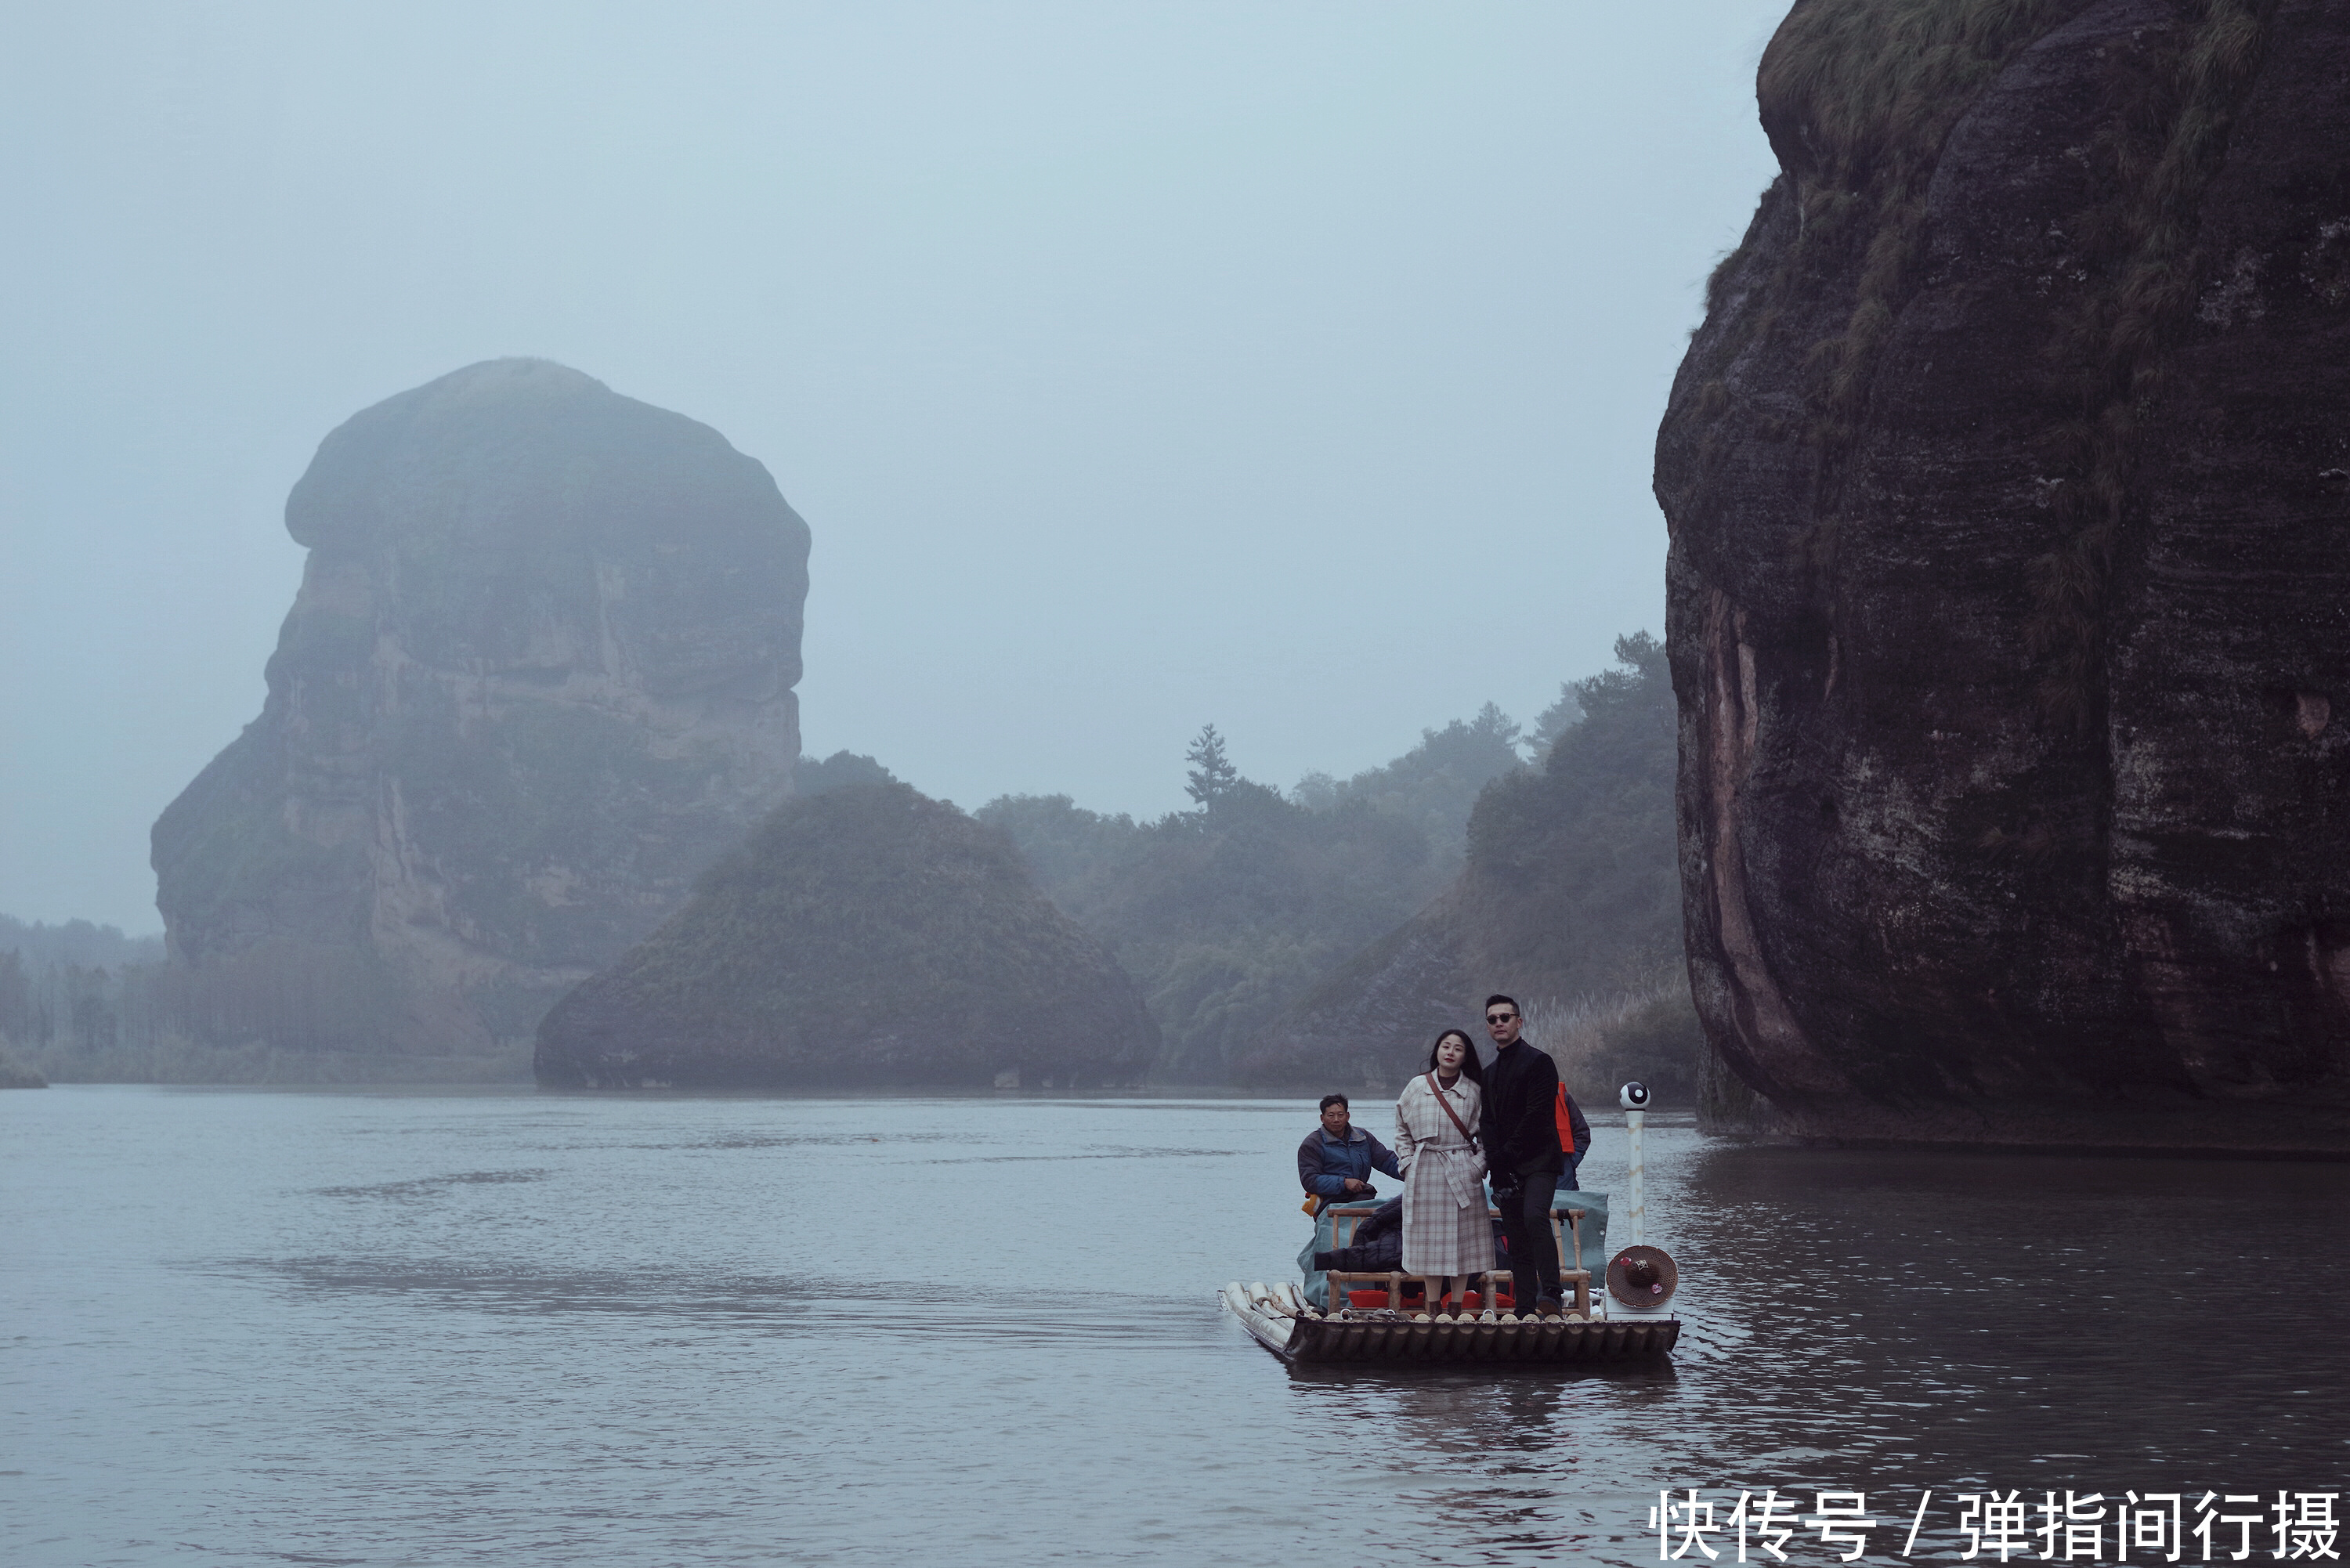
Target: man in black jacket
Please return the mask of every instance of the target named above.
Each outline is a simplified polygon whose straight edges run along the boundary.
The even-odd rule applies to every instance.
[[[1550,1219],[1555,1191],[1567,1161],[1555,1122],[1560,1078],[1549,1055],[1519,1038],[1523,1018],[1513,998],[1495,993],[1485,1002],[1485,1020],[1497,1054],[1485,1070],[1482,1138],[1512,1262],[1514,1300],[1519,1313],[1555,1314],[1561,1306],[1560,1263]]]

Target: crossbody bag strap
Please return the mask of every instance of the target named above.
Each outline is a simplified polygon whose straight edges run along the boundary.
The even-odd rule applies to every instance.
[[[1480,1147],[1475,1136],[1471,1132],[1452,1107],[1431,1070],[1424,1076],[1437,1103],[1473,1149]]]

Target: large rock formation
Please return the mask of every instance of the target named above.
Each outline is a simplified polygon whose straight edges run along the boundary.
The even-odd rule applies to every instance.
[[[1718,1107],[1801,1136],[2337,1153],[2350,1144],[2350,7],[2308,0],[2069,0],[2035,4],[1802,0],[1762,57],[1761,113],[1783,171],[1717,276],[1659,434],[1656,487],[1671,527],[1669,638],[1681,715],[1679,808],[1690,972],[1725,1078]]]
[[[286,528],[311,554],[269,666],[265,711],[163,813],[152,834],[159,897],[175,963],[238,973],[245,989],[308,999],[256,1026],[314,1047],[459,1054],[527,1037],[556,994],[627,950],[684,901],[695,876],[786,795],[798,749],[795,698],[808,535],[764,468],[703,424],[616,394],[586,375],[542,360],[476,364],[364,410],[328,435],[286,503]]]
[[[619,963],[567,995],[539,1028],[536,1069],[542,1085],[576,1087],[757,1087],[1015,1083],[1064,1087],[1139,1082],[1159,1044],[1133,981],[1036,888],[1009,836],[896,783],[853,783],[787,804],[707,875],[696,899]]]

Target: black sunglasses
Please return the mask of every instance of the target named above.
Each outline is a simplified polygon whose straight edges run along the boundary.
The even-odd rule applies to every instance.
[[[1516,1018],[1518,1014],[1513,1012],[1487,1013],[1485,1021],[1490,1024],[1495,1024],[1505,1023]]]

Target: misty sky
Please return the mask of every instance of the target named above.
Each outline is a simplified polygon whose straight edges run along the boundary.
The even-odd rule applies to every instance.
[[[1674,5],[856,5],[816,6],[19,5],[0,15],[0,912],[159,929],[146,855],[153,816],[261,709],[264,665],[300,575],[282,502],[324,434],[359,409],[473,360],[546,356],[712,425],[766,466],[815,533],[802,700],[806,749],[870,751],[916,785],[972,807],[1003,791],[1063,792],[1095,808],[1152,814],[1180,806],[1185,742],[1212,719],[1244,773],[1274,784],[1377,764],[1490,698],[1527,721],[1629,628],[1661,629],[1664,527],[1648,492],[1654,428],[1713,261],[1735,243],[1773,167],[1752,109],[1753,65],[1786,0],[1677,0]]]

